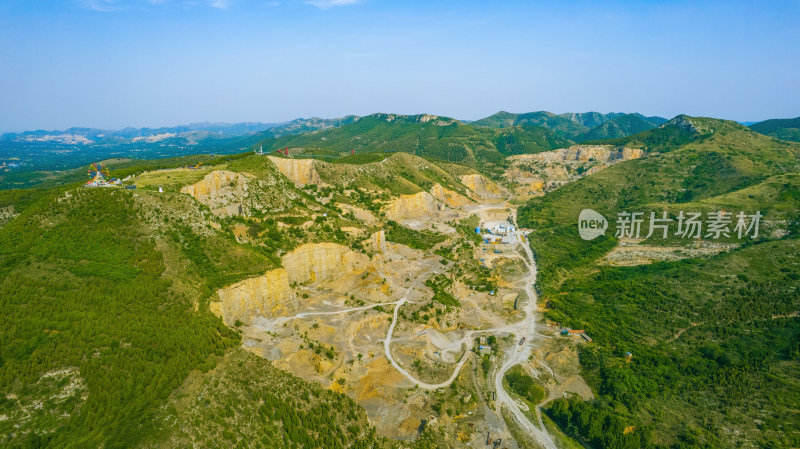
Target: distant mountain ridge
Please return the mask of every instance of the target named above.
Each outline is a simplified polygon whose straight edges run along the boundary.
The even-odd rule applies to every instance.
[[[448,161],[474,165],[480,162],[498,162],[508,155],[546,151],[571,145],[573,142],[544,127],[528,124],[524,124],[500,128],[477,127],[452,118],[428,114],[408,115],[379,113],[355,119],[350,123],[335,128],[295,135],[286,135],[278,138],[268,137],[254,145],[268,151],[286,148],[299,149],[316,153],[327,152],[334,154],[380,152],[404,152]]]
[[[590,140],[623,137],[656,127],[666,122],[665,118],[654,116],[648,117],[638,113],[610,113],[604,114],[597,112],[555,114],[547,111],[541,111],[517,114],[501,111],[491,116],[470,123],[474,126],[497,128],[525,124],[537,125],[548,129],[564,137],[578,142]]]
[[[797,353],[777,350],[766,360],[750,355],[796,342],[800,331],[798,318],[778,320],[780,306],[797,311],[798,276],[782,277],[794,272],[800,250],[798,232],[800,177],[797,172],[800,144],[771,139],[733,121],[679,115],[660,127],[609,142],[627,147],[640,146],[646,156],[614,165],[532,200],[518,210],[518,226],[536,230],[527,236],[537,256],[539,299],[549,305],[543,317],[566,327],[590,330],[594,343],[581,349],[580,366],[587,382],[598,395],[587,403],[567,398],[554,400],[544,411],[573,436],[589,440],[587,447],[621,448],[738,447],[753,441],[753,446],[778,447],[797,433],[797,421],[786,417],[785,404],[768,398],[797,395],[796,376],[782,374],[783,367],[798,368]],[[635,244],[622,241],[612,232],[590,242],[580,237],[575,221],[586,208],[619,222],[625,211],[669,215],[673,227],[686,210],[705,215],[727,212],[736,224],[736,213],[763,214],[758,239],[743,240],[731,233],[728,248],[718,254],[679,261],[651,252],[649,261],[625,261],[625,251]],[[685,239],[676,233],[649,236],[637,250],[637,259],[651,248],[681,248],[722,246],[722,241],[708,245],[709,233]],[[617,433],[629,442],[603,440],[597,429],[614,420],[624,423],[619,428],[641,429],[652,425],[652,433]],[[736,419],[745,412],[753,416],[768,416],[793,425],[778,436],[766,435],[755,419]],[[747,397],[732,398],[746,377],[750,377]],[[765,292],[764,287],[795,294],[791,300],[783,300],[780,293]],[[664,419],[672,410],[680,410],[681,420]],[[721,351],[712,358],[706,355],[709,343]],[[722,374],[734,366],[742,375]],[[704,401],[696,401],[696,392],[702,390]],[[691,433],[692,443],[681,438]],[[770,365],[755,368],[763,360]]]
[[[615,117],[600,124],[577,136],[574,140],[581,141],[586,141],[604,139],[625,137],[663,125],[668,120],[657,117],[645,117],[640,114],[632,113],[634,114],[626,114]]]
[[[748,125],[750,129],[759,133],[762,134],[784,140],[800,142],[800,117],[790,119],[772,119]]]
[[[151,143],[161,141],[183,139],[185,144],[193,145],[203,140],[232,138],[261,133],[276,136],[328,128],[351,122],[356,116],[349,116],[344,118],[324,119],[314,117],[309,119],[301,118],[281,123],[243,122],[236,123],[212,122],[191,123],[186,125],[154,128],[145,127],[141,128],[129,127],[117,130],[82,127],[74,127],[63,130],[37,130],[18,133],[7,133],[0,135],[0,141],[37,142],[51,142],[77,145],[134,143],[142,141]]]
[[[0,161],[13,161],[21,163],[19,171],[42,170],[62,170],[108,158],[163,158],[202,153],[227,154],[244,151],[253,144],[265,139],[326,129],[353,122],[357,116],[347,116],[333,119],[311,118],[300,118],[282,123],[243,122],[239,123],[196,123],[172,127],[152,128],[126,128],[119,130],[107,130],[75,127],[62,131],[51,131],[41,130],[0,134]]]

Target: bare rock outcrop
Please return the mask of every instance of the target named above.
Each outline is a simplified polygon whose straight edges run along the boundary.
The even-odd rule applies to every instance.
[[[503,192],[497,184],[480,174],[467,174],[460,178],[461,182],[476,195],[483,198],[495,198],[502,197]]]
[[[0,226],[16,218],[20,214],[15,211],[14,205],[9,206],[0,208]]]
[[[508,159],[515,161],[519,161],[528,160],[546,163],[569,162],[586,162],[595,161],[603,163],[611,163],[617,161],[621,161],[640,158],[643,154],[643,150],[636,148],[619,148],[607,145],[576,145],[571,147],[534,154],[517,155]]]
[[[277,167],[283,175],[299,186],[303,186],[309,184],[320,184],[321,180],[319,175],[315,167],[315,161],[312,159],[291,159],[269,156],[269,158]]]
[[[246,279],[240,282],[224,288],[218,291],[219,302],[210,304],[212,312],[222,317],[225,324],[232,325],[238,320],[250,323],[255,316],[273,317],[286,315],[290,311],[296,309],[298,305],[294,294],[290,287],[286,270],[281,268],[266,272],[263,276]]]
[[[215,215],[228,216],[242,214],[242,200],[247,194],[249,177],[241,173],[224,170],[215,170],[208,174],[200,181],[194,184],[185,186],[181,189],[182,193],[188,194],[210,208]]]
[[[368,226],[375,226],[379,224],[379,220],[375,217],[373,213],[365,209],[352,205],[344,203],[336,203],[335,205],[341,209],[346,213],[351,212],[355,218],[363,223]]]
[[[446,188],[436,182],[430,190],[431,195],[451,207],[459,207],[471,203],[471,201],[462,195],[452,190]]]
[[[576,145],[571,147],[541,153],[518,155],[510,157],[511,164],[505,173],[505,178],[516,183],[515,192],[524,195],[528,194],[535,195],[545,193],[568,183],[602,170],[615,163],[644,157],[643,150],[635,148],[622,148],[606,145]]]
[[[282,259],[284,267],[268,271],[264,275],[247,279],[218,290],[218,301],[210,303],[210,310],[230,326],[238,320],[249,324],[257,316],[272,317],[285,316],[299,308],[299,303],[291,287],[293,282],[338,281],[364,271],[371,260],[366,255],[356,252],[345,246],[332,243],[315,243],[303,245],[288,253]]]
[[[337,279],[356,271],[363,271],[369,263],[369,259],[366,255],[356,252],[345,246],[332,243],[314,243],[301,246],[283,256],[283,263],[288,273],[288,279],[289,283],[296,282],[319,281]]]
[[[444,210],[444,205],[438,201],[429,193],[425,191],[410,195],[402,195],[387,206],[385,210],[386,217],[391,220],[400,221],[405,219],[429,217],[432,215]]]
[[[373,233],[370,237],[370,242],[374,250],[380,253],[387,253],[387,243],[384,229]]]

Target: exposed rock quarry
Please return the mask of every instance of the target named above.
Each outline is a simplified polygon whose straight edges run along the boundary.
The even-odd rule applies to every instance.
[[[302,186],[309,184],[318,184],[321,182],[320,177],[315,168],[315,161],[311,159],[291,159],[268,156],[269,159],[276,165],[280,172],[297,185]]]
[[[225,170],[218,170],[210,172],[200,182],[182,187],[181,192],[191,196],[201,203],[209,207],[214,214],[220,216],[262,216],[272,213],[284,212],[295,207],[301,203],[309,205],[309,209],[314,210],[318,208],[313,204],[308,204],[290,182],[271,164],[264,160],[266,175],[262,174],[257,177],[250,173]]]
[[[195,184],[184,186],[180,192],[188,194],[207,206],[217,215],[226,216],[241,214],[242,204],[242,198],[246,196],[248,188],[248,176],[243,174],[225,170],[215,170],[205,176],[202,180]]]
[[[266,272],[263,276],[247,279],[218,291],[219,303],[212,303],[211,311],[222,317],[224,322],[229,325],[233,325],[237,319],[249,323],[256,316],[276,317],[286,315],[290,310],[298,307],[295,297],[290,287],[286,269],[280,268]]]
[[[430,190],[431,195],[451,207],[457,207],[472,203],[469,199],[452,190],[448,189],[437,183]]]
[[[420,192],[412,195],[402,195],[387,206],[385,212],[388,219],[398,221],[411,218],[419,218],[428,217],[444,209],[444,205],[439,202],[428,192]]]
[[[374,250],[384,254],[387,250],[387,244],[384,230],[380,230],[380,231],[373,233],[370,238],[370,242]]]
[[[515,190],[518,195],[533,195],[542,194],[568,183],[597,172],[613,164],[623,161],[637,159],[643,156],[643,150],[632,148],[621,148],[605,145],[578,145],[568,148],[533,154],[518,155],[510,157],[511,164],[505,173],[505,179],[517,183]]]
[[[502,197],[502,191],[499,186],[492,181],[479,174],[469,174],[463,176],[460,178],[461,182],[477,196],[485,198],[491,198]]]
[[[379,220],[369,211],[359,207],[344,203],[336,203],[335,205],[341,209],[345,214],[348,212],[352,212],[354,217],[359,221],[363,222],[366,226],[375,226],[379,224]]]
[[[640,158],[643,154],[642,149],[632,148],[619,148],[607,145],[577,145],[569,148],[561,149],[534,154],[528,154],[512,156],[508,160],[517,161],[530,160],[549,163],[562,162],[585,162],[594,161],[608,163]]]
[[[337,279],[355,271],[363,271],[369,263],[369,259],[366,255],[356,252],[345,246],[332,243],[305,244],[283,256],[283,263],[288,273],[288,279],[290,283],[295,282],[319,281]]]
[[[284,267],[272,270],[259,277],[251,278],[218,290],[219,301],[210,303],[210,310],[222,318],[227,325],[232,325],[238,320],[249,323],[257,316],[274,317],[287,315],[298,308],[299,304],[290,286],[294,282],[303,283],[309,281],[339,280],[353,274],[363,272],[369,264],[369,259],[366,255],[356,252],[345,246],[332,243],[318,243],[303,245],[288,253],[282,259]]]

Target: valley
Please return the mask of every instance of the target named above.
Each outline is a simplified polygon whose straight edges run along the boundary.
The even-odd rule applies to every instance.
[[[507,201],[497,202],[497,197],[508,192],[475,173],[461,178],[463,196],[436,183],[430,192],[401,195],[382,207],[379,214],[415,232],[428,232],[441,237],[433,247],[413,247],[391,241],[392,233],[382,229],[369,234],[364,225],[376,225],[377,218],[361,208],[362,220],[347,231],[362,238],[363,254],[340,244],[307,243],[282,255],[282,267],[222,289],[209,307],[231,327],[241,330],[243,348],[302,378],[350,396],[363,407],[380,434],[402,440],[413,439],[425,426],[460,435],[458,442],[478,444],[485,432],[507,441],[513,439],[500,410],[510,410],[514,420],[543,447],[554,447],[550,436],[530,420],[505,389],[503,379],[510,367],[526,362],[537,345],[535,277],[537,271],[525,239],[526,230],[514,230],[490,238],[504,241],[498,244],[471,237],[476,226],[483,229],[514,228],[515,207]],[[311,160],[274,158],[268,159],[300,187],[325,189],[320,173],[331,177],[331,165]],[[487,271],[487,267],[493,267],[487,274],[498,279],[496,287],[481,284],[481,290],[463,278],[467,273]],[[478,359],[492,360],[479,389],[471,388],[480,374],[466,368]],[[487,358],[480,350],[479,337],[496,340]],[[386,164],[399,157],[414,163],[413,157],[396,155],[371,164]],[[209,197],[224,197],[216,182],[208,193]],[[463,381],[469,390],[449,395]],[[442,407],[455,399],[454,409],[443,412]],[[450,301],[437,299],[441,288]],[[316,198],[330,206],[332,198]],[[363,171],[378,171],[367,164]],[[224,215],[228,209],[212,209]]]
[[[344,0],[0,0],[0,302],[0,449],[800,449],[800,57],[800,1],[459,2]]]
[[[320,447],[379,447],[384,448],[485,447],[527,448],[618,447],[758,447],[769,442],[786,443],[796,437],[797,306],[798,147],[721,120],[681,116],[646,131],[605,142],[575,144],[566,140],[528,152],[487,156],[468,142],[521,130],[467,128],[437,116],[377,116],[275,142],[334,142],[327,149],[281,145],[281,151],[262,152],[263,142],[240,154],[141,161],[105,160],[124,187],[83,187],[75,172],[53,180],[54,186],[0,191],[0,257],[2,304],[9,326],[0,355],[0,434],[7,444],[70,447],[81,434],[89,444],[125,447]],[[589,208],[612,220],[620,210],[662,211],[675,218],[680,211],[759,210],[763,217],[757,238],[630,238],[610,232],[592,241],[581,240],[576,229],[579,211]],[[351,153],[334,149],[356,134],[346,126],[370,127],[369,140],[414,133],[425,152],[371,143]],[[443,129],[447,127],[452,146],[467,145],[464,158],[435,158]],[[703,390],[704,403],[684,393]],[[659,393],[655,385],[670,385],[668,393]]]

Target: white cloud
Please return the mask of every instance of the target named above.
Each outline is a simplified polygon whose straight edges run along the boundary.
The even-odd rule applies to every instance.
[[[104,12],[117,10],[121,8],[116,4],[114,0],[80,0],[80,4],[85,8],[91,10]]]
[[[361,0],[308,0],[307,3],[322,9],[327,9],[332,8],[338,6],[345,6],[360,3]]]
[[[230,0],[211,0],[210,2],[210,6],[221,10],[227,10],[231,5],[232,1]]]
[[[157,7],[168,4],[173,3],[173,0],[74,0],[83,8],[95,11],[104,12],[121,10],[143,4],[148,4]],[[188,0],[181,3],[184,8],[192,8],[204,4],[210,7],[222,10],[228,10],[233,4],[235,0],[205,0],[201,3],[194,1]]]

